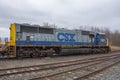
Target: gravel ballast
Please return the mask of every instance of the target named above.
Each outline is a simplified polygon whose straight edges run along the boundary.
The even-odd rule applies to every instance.
[[[120,62],[119,64],[112,67],[104,71],[99,74],[89,78],[88,80],[120,80]]]
[[[58,62],[71,60],[75,60],[82,59],[80,60],[90,58],[103,56],[107,56],[108,54],[111,55],[118,54],[120,53],[118,52],[113,53],[115,54],[111,53],[105,54],[91,54],[77,55],[66,56],[52,57],[38,58],[32,58],[18,59],[10,59],[0,60],[0,69],[10,68],[19,67],[29,66],[36,65],[44,64]]]
[[[0,69],[10,68],[17,67],[21,67],[28,66],[37,65],[51,63],[59,62],[63,61],[76,60],[80,59],[79,60],[96,57],[104,56],[108,56],[108,54],[90,54],[92,55],[88,54],[90,55],[81,55],[65,56],[53,57],[37,58],[29,58],[18,60],[19,59],[1,60],[0,63]],[[15,75],[12,75],[8,77],[4,77],[0,79],[1,80],[26,80],[37,77],[46,75],[53,74],[59,72],[64,71],[71,69],[73,69],[84,65],[77,65],[75,66],[74,64],[74,66],[63,68],[56,70],[54,70],[55,72],[53,73],[53,70],[48,71],[38,72],[34,72],[31,74],[27,73],[23,75],[22,74],[14,76]],[[119,64],[112,67],[108,69],[103,72],[101,72],[101,73],[89,78],[89,79],[86,80],[120,80],[120,62]],[[70,73],[71,75],[67,77],[68,76],[62,76],[55,79],[53,79],[51,80],[56,80],[56,79],[59,80],[63,79],[64,80],[72,80],[78,77],[80,75],[76,75],[80,73],[79,72],[76,74],[72,74]],[[112,53],[109,53],[109,55],[111,55],[120,54],[120,52],[116,52]],[[94,67],[93,71],[95,69]],[[82,72],[81,74],[83,74]]]

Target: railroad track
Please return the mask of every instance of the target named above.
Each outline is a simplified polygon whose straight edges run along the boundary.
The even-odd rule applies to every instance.
[[[92,72],[83,76],[79,77],[73,80],[81,80],[88,79],[90,77],[95,76],[95,75],[100,73],[105,70],[119,63],[120,63],[120,60],[111,64],[109,64],[109,65],[99,69]]]
[[[38,79],[42,80],[50,78],[51,79],[55,79],[53,78],[58,77],[66,74],[75,72],[82,69],[86,69],[86,68],[91,66],[98,65],[101,63],[102,63],[113,60],[119,59],[120,55],[116,54],[118,55],[104,56],[100,57],[88,58],[90,59],[76,60],[66,61],[62,62],[54,63],[39,65],[31,66],[22,67],[12,68],[4,69],[0,69],[0,78],[8,77],[12,76],[16,77],[20,74],[24,75],[25,76],[27,74],[28,77],[28,72],[30,76],[30,74],[33,75],[32,73],[34,72],[34,74],[38,74],[41,73],[40,77],[38,77],[39,75],[32,77],[26,79],[36,80],[40,80]],[[60,70],[60,72],[59,69],[63,69],[64,68],[68,68],[69,69],[64,71]],[[78,79],[78,80],[82,78],[83,80],[83,77],[80,78],[80,77],[75,78]],[[58,70],[58,72],[53,73],[55,72],[53,71],[55,71]],[[72,66],[74,68],[69,68]],[[43,75],[42,73],[43,71]]]
[[[57,73],[49,75],[36,78],[30,79],[31,80],[66,80],[66,77],[70,77],[73,76],[73,79],[70,80],[83,80],[92,76],[110,67],[114,65],[119,63],[120,61],[119,57],[120,58],[120,56],[118,57],[116,57],[109,59],[100,61],[102,60],[99,61],[101,62],[98,62],[91,64],[81,67],[69,70]],[[97,69],[94,69],[95,68]]]

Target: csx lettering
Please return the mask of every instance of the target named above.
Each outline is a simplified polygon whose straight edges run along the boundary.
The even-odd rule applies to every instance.
[[[74,38],[75,34],[67,33],[58,33],[57,37],[59,41],[65,42],[69,41],[67,42],[71,41],[69,42],[74,42],[75,41]]]

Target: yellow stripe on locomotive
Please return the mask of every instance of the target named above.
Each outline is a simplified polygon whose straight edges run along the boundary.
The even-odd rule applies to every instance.
[[[15,53],[16,49],[15,51],[16,43],[16,24],[11,24],[10,27],[10,40],[8,44],[8,52],[10,56],[10,57],[14,57],[15,55]]]

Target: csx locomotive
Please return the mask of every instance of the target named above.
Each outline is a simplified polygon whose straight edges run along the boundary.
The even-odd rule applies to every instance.
[[[54,28],[47,26],[32,25],[28,24],[22,24],[14,23],[10,25],[10,40],[9,42],[6,50],[7,50],[9,57],[27,57],[42,56],[46,56],[56,54],[64,54],[87,53],[97,53],[102,52],[106,53],[110,51],[110,48],[108,40],[105,34],[103,33],[89,31],[79,30],[72,30],[60,28]]]

